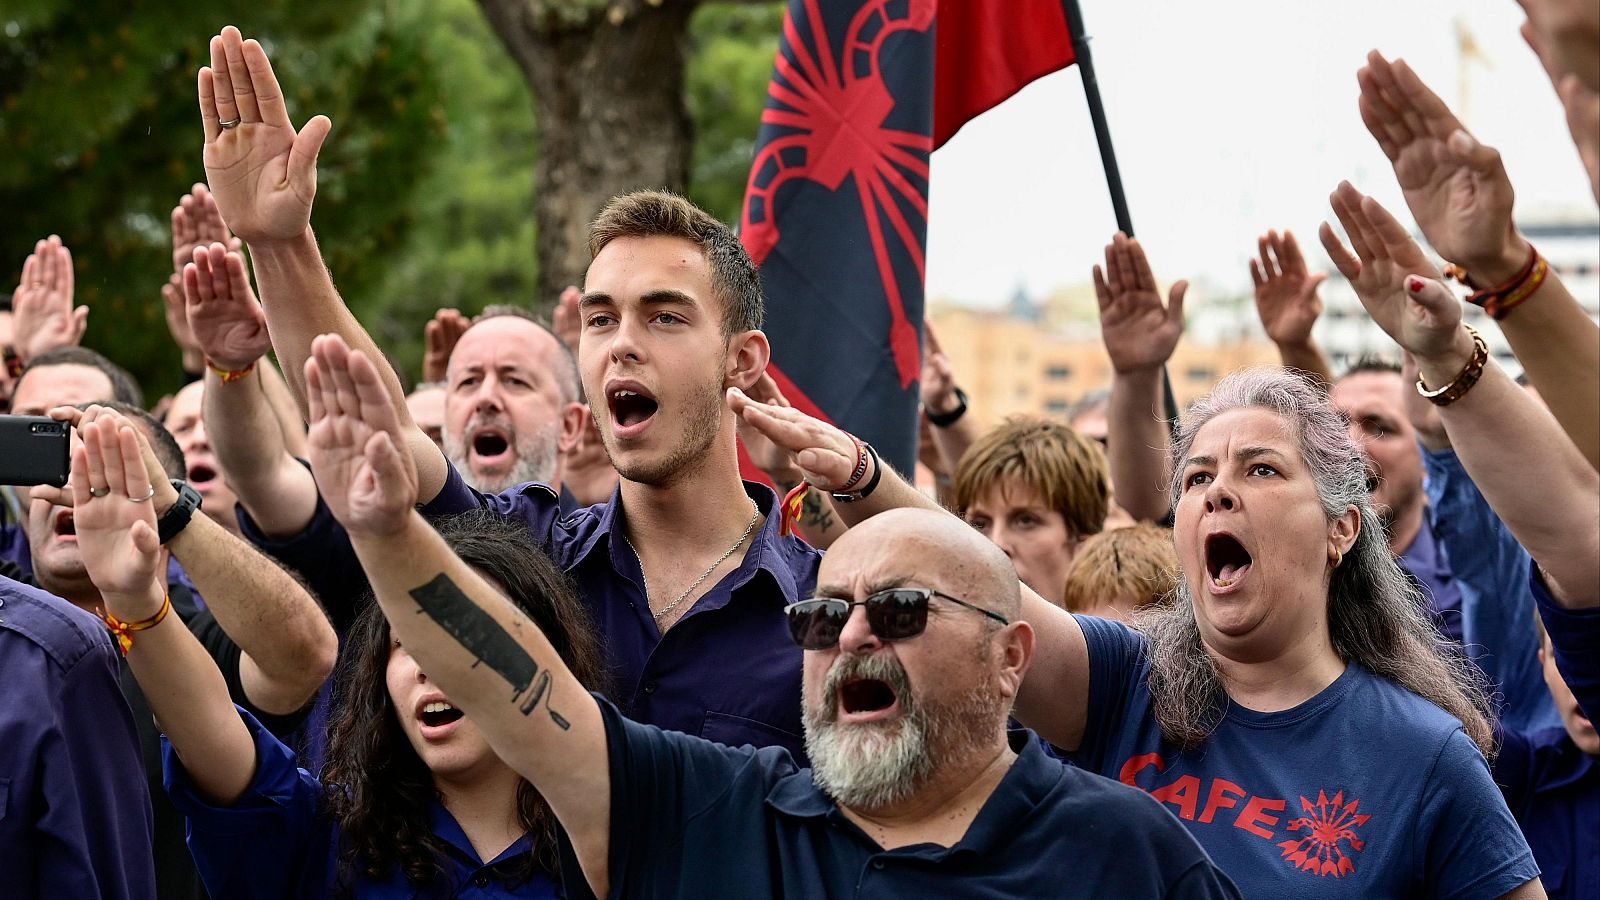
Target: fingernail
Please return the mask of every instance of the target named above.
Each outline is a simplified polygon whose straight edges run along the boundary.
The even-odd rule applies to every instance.
[[[1407,277],[1406,283],[1407,289],[1413,293],[1420,293],[1424,287],[1424,280],[1415,274]]]

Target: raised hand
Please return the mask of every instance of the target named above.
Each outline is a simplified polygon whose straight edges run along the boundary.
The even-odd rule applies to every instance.
[[[181,276],[183,269],[193,259],[195,249],[222,242],[228,249],[237,250],[242,249],[242,242],[230,232],[222,218],[212,194],[204,183],[195,183],[190,192],[182,196],[171,213],[174,274]]]
[[[1401,347],[1423,361],[1447,355],[1459,348],[1462,331],[1460,303],[1444,289],[1445,301],[1425,285],[1436,282],[1442,276],[1402,225],[1374,199],[1363,195],[1346,181],[1329,197],[1335,213],[1348,235],[1354,255],[1341,243],[1330,225],[1324,222],[1319,233],[1324,246],[1336,267],[1349,281],[1369,314]]]
[[[1556,90],[1565,112],[1568,126],[1586,173],[1589,177],[1596,201],[1600,204],[1600,93],[1583,83],[1579,77],[1563,67],[1530,21],[1523,24],[1521,32],[1542,63]]]
[[[726,401],[740,419],[741,432],[754,460],[761,450],[750,445],[759,442],[757,436],[770,444],[769,462],[777,466],[780,452],[789,454],[804,480],[823,490],[838,491],[850,481],[858,462],[858,451],[854,440],[842,430],[782,403],[773,402],[770,396],[764,401],[756,399],[737,388],[728,388]],[[761,395],[763,380],[758,380],[751,390]],[[870,470],[862,480],[872,477]],[[770,383],[770,375],[762,377]],[[777,392],[774,383],[770,391]]]
[[[272,348],[264,312],[249,284],[242,256],[218,242],[207,247],[196,248],[191,261],[184,267],[184,285],[186,320],[197,345],[211,364],[225,371],[241,371],[259,359]]]
[[[931,323],[924,321],[924,349],[920,383],[921,402],[926,410],[936,415],[942,415],[958,407],[959,399],[955,392],[957,387],[949,359],[943,352]]]
[[[1595,50],[1600,37],[1600,8],[1590,0],[1517,0],[1529,17],[1525,26],[1536,29],[1544,42],[1550,46],[1552,59],[1557,60],[1563,69],[1573,72],[1581,85],[1592,91],[1600,91],[1600,55]]]
[[[1514,192],[1498,152],[1473,138],[1441,99],[1430,90],[1402,59],[1391,63],[1375,50],[1357,75],[1361,90],[1359,105],[1361,117],[1391,163],[1410,209],[1426,239],[1446,259],[1464,268],[1478,282],[1487,287],[1503,282],[1520,270],[1528,259],[1528,243],[1515,232],[1512,218]]]
[[[740,416],[739,425],[739,436],[754,464],[781,486],[797,484],[804,476],[791,451],[773,441],[760,429]],[[790,409],[791,405],[769,373],[764,372],[743,395],[747,400],[781,409]]]
[[[74,275],[71,252],[55,234],[37,242],[33,253],[26,258],[20,282],[13,296],[13,345],[24,363],[55,347],[79,344],[86,327],[89,310],[87,306],[73,307]]]
[[[1251,259],[1250,266],[1256,309],[1267,335],[1277,345],[1304,345],[1310,341],[1313,327],[1324,307],[1317,289],[1326,277],[1325,273],[1311,274],[1293,232],[1285,231],[1281,236],[1273,229],[1258,239],[1259,260]]]
[[[393,534],[404,526],[418,498],[418,478],[415,463],[402,435],[400,421],[377,370],[364,353],[352,350],[338,335],[325,334],[315,338],[304,370],[310,414],[309,455],[317,485],[335,518],[352,534],[379,536]]]
[[[238,29],[229,25],[210,41],[211,66],[201,68],[198,78],[199,103],[204,133],[204,161],[208,182],[221,214],[240,238],[250,243],[292,239],[307,230],[316,189],[316,157],[332,125],[327,116],[314,116],[298,134],[291,123],[281,89],[264,50],[256,40],[244,41]]]
[[[1160,367],[1170,358],[1183,332],[1183,301],[1189,282],[1181,280],[1171,286],[1167,303],[1163,302],[1144,252],[1138,241],[1118,232],[1105,250],[1105,269],[1095,265],[1093,274],[1100,315],[1102,338],[1115,371],[1124,373]]]
[[[555,334],[564,342],[573,353],[577,353],[582,330],[579,306],[582,294],[578,287],[569,285],[561,294],[553,313],[552,321]]]
[[[69,486],[72,494],[74,526],[85,566],[93,583],[101,590],[108,612],[125,621],[138,621],[157,613],[165,590],[151,480],[142,459],[139,436],[127,418],[108,412],[81,426],[82,441],[72,452]]]
[[[435,317],[425,324],[425,348],[423,362],[423,380],[430,383],[443,382],[446,378],[449,359],[455,345],[471,325],[471,321],[454,308],[445,308],[437,311]]]

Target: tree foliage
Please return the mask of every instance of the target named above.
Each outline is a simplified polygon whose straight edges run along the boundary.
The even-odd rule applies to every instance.
[[[533,180],[538,135],[527,81],[491,32],[473,0],[261,0],[212,17],[182,4],[115,4],[102,0],[10,0],[0,12],[0,289],[10,290],[35,239],[57,232],[72,247],[78,271],[78,300],[93,307],[86,342],[125,364],[156,397],[179,381],[178,354],[164,328],[159,291],[170,264],[168,212],[192,182],[203,179],[194,74],[208,60],[206,39],[230,22],[268,47],[297,124],[325,112],[335,125],[319,161],[319,192],[313,220],[328,264],[347,302],[406,370],[420,360],[422,323],[440,305],[474,312],[493,302],[530,302],[537,297]],[[782,17],[783,3],[704,6],[690,24],[687,88],[696,134],[690,195],[728,221],[736,220]]]

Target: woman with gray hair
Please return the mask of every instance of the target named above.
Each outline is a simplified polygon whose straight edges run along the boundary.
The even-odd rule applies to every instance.
[[[1368,498],[1365,469],[1343,418],[1311,384],[1279,368],[1232,373],[1191,410],[1175,438],[1172,492],[1180,576],[1174,604],[1141,621],[1139,630],[1095,617],[1064,615],[1028,597],[1040,653],[1018,699],[1016,715],[1086,768],[1142,788],[1169,805],[1246,896],[1349,897],[1543,897],[1537,867],[1484,762],[1493,749],[1485,690],[1469,664],[1440,645],[1416,588],[1395,564]]]

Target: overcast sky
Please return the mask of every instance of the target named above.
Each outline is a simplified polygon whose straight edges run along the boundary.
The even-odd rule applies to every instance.
[[[1371,47],[1405,59],[1461,115],[1455,20],[1464,23],[1489,61],[1470,65],[1468,127],[1483,141],[1501,150],[1516,188],[1519,220],[1550,213],[1593,220],[1596,209],[1557,101],[1542,68],[1517,31],[1523,15],[1514,0],[1346,0],[1311,2],[1276,0],[1080,0],[1134,224],[1160,279],[1200,278],[1223,290],[1248,290],[1247,261],[1256,235],[1270,227],[1293,228],[1322,264],[1315,226],[1330,215],[1326,197],[1346,177],[1411,222],[1387,161],[1359,120],[1355,72]],[[1084,281],[1115,226],[1077,67],[1047,76],[971,124],[933,155],[926,296],[982,305],[998,304],[1022,282],[1035,294]]]

